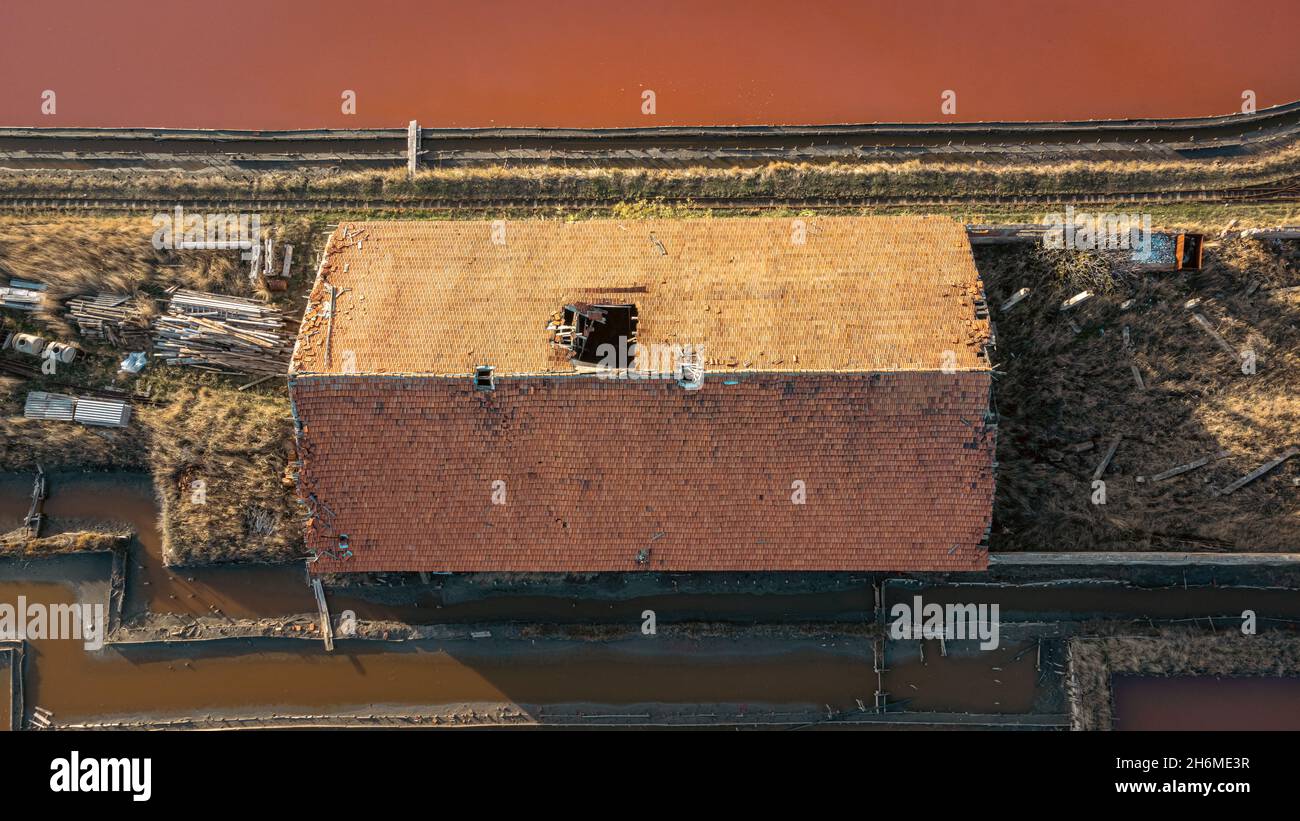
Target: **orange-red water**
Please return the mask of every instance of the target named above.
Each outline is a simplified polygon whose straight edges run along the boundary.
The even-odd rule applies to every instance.
[[[1099,1],[1084,3],[840,0],[799,3],[774,0],[646,0],[642,2],[501,0],[489,3],[437,0],[224,0],[218,4],[152,0],[8,0],[0,5],[0,125],[276,128],[401,126],[414,117],[426,126],[614,126],[1195,116],[1240,111],[1243,90],[1253,90],[1259,107],[1300,99],[1300,55],[1293,36],[1300,27],[1300,5],[1290,0],[1242,0],[1229,4],[1201,0]],[[949,88],[957,93],[957,115],[942,115],[939,96]],[[356,91],[356,115],[341,112],[342,91]],[[641,114],[644,89],[656,92],[656,114]],[[42,91],[55,90],[55,114],[41,114]]]

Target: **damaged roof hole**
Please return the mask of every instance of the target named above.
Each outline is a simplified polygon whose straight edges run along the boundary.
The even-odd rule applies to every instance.
[[[621,369],[631,368],[636,354],[636,342],[639,320],[636,304],[592,304],[576,302],[566,305],[553,315],[547,327],[551,344],[568,350],[573,353],[572,362],[577,370],[593,370],[598,367]]]

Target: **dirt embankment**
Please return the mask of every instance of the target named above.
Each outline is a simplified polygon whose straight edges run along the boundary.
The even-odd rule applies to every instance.
[[[294,458],[290,409],[288,399],[206,389],[178,395],[166,406],[148,411],[143,417],[150,434],[150,462],[162,507],[163,548],[169,564],[198,564],[227,561],[281,561],[305,555],[301,539],[301,515],[284,472]]]
[[[129,539],[129,535],[90,531],[71,531],[39,537],[30,537],[21,529],[0,536],[0,557],[10,556],[24,558],[36,558],[76,553],[110,552],[120,546],[125,540]]]
[[[1291,550],[1300,540],[1299,456],[1226,496],[1217,492],[1300,442],[1300,292],[1277,290],[1300,285],[1300,245],[1239,239],[1208,247],[1201,272],[1139,273],[1115,269],[1080,256],[1064,256],[1025,246],[977,248],[976,259],[985,280],[997,330],[994,400],[999,414],[998,483],[991,543],[994,550]],[[1092,476],[1116,437],[1123,437],[1103,475],[1106,502],[1099,504]],[[1155,482],[1149,477],[1212,456],[1206,465]],[[1033,289],[1025,300],[1004,313],[998,307],[1023,286]],[[1064,312],[1062,302],[1086,288],[1098,295]],[[1198,315],[1225,341],[1230,353],[1201,325]],[[1253,360],[1253,373],[1242,373],[1246,351]]]

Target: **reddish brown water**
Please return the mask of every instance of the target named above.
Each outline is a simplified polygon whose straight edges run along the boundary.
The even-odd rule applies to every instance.
[[[539,705],[569,703],[624,705],[644,703],[779,705],[854,710],[858,700],[871,705],[876,684],[869,648],[842,641],[832,646],[813,646],[806,642],[765,642],[762,647],[733,642],[703,643],[650,639],[606,645],[580,644],[429,644],[381,645],[342,641],[331,655],[313,641],[240,641],[114,649],[89,656],[75,640],[32,642],[28,666],[28,703],[52,709],[61,721],[136,715],[158,717],[216,715],[237,716],[265,712],[364,712],[470,702],[509,702]],[[909,710],[1026,713],[1033,705],[1035,676],[1032,653],[1015,658],[1022,648],[1008,647],[983,655],[940,657],[937,646],[930,646],[924,666],[912,657],[892,665],[886,680],[893,701],[910,700]],[[20,593],[32,601],[67,604],[76,598],[67,585],[39,582],[0,582],[0,601],[14,602]]]
[[[315,606],[302,565],[187,568],[176,570],[165,566],[162,559],[162,539],[157,522],[158,512],[150,476],[140,474],[51,474],[48,485],[49,493],[44,510],[53,528],[70,521],[128,525],[139,538],[128,569],[126,610],[128,615],[145,611],[194,615],[223,615],[237,619],[314,612]],[[0,531],[17,526],[28,507],[31,477],[0,476]]]
[[[349,0],[226,0],[218,8],[149,0],[44,0],[38,3],[4,3],[0,21],[0,125],[277,128],[401,126],[414,117],[429,126],[603,126],[1098,118],[1201,115],[1239,111],[1244,89],[1254,90],[1259,107],[1300,99],[1300,65],[1293,38],[1300,25],[1300,6],[1287,0],[1239,0],[1228,8],[1211,0],[1101,0],[1084,5],[1007,0],[994,4],[949,0],[921,3],[892,0],[831,0],[793,5],[782,0],[653,0],[632,5],[605,0],[468,2],[443,0],[382,0],[360,5]],[[948,88],[957,92],[957,115],[941,116],[939,95]],[[357,92],[356,115],[343,115],[339,97],[345,88]],[[46,88],[57,92],[57,114],[41,115],[41,95]],[[656,115],[641,114],[643,89],[657,93]]]
[[[1037,692],[1036,654],[1024,645],[1005,645],[993,650],[977,652],[971,655],[942,655],[938,641],[926,641],[925,646],[925,662],[913,657],[902,660],[895,658],[915,646],[911,643],[890,650],[890,660],[885,678],[890,703],[904,702],[907,710],[943,712],[1006,713],[1027,713],[1032,710]]]
[[[886,612],[897,603],[912,604],[914,596],[920,595],[924,603],[947,604],[997,604],[1001,621],[1033,621],[1076,620],[1098,615],[1119,619],[1126,618],[1161,620],[1198,619],[1202,627],[1229,629],[1238,626],[1243,612],[1253,610],[1257,619],[1274,627],[1300,621],[1300,595],[1295,590],[1197,586],[1186,588],[1179,587],[1145,588],[1103,584],[1082,584],[1069,586],[997,587],[973,584],[922,588],[889,585],[886,592]]]
[[[845,643],[826,648],[793,641],[750,646],[727,643],[683,644],[653,639],[608,645],[467,643],[386,645],[343,641],[331,656],[312,641],[239,641],[114,649],[90,657],[77,642],[36,642],[28,666],[32,703],[50,707],[63,721],[121,715],[245,715],[263,710],[337,712],[486,701],[544,704],[588,702],[621,705],[649,702],[684,704],[718,702],[854,708],[858,699],[872,704],[875,681],[869,648]],[[141,535],[128,582],[128,609],[197,613],[216,607],[235,617],[312,611],[300,567],[169,571],[161,565],[151,482],[146,476],[52,475],[46,509],[52,523],[89,519],[127,522]],[[721,617],[861,613],[870,608],[870,592],[865,589],[791,596],[667,595],[620,601],[581,601],[539,596],[489,598],[441,607],[432,594],[416,605],[394,606],[331,593],[333,608],[354,607],[362,618],[434,615],[433,620],[508,620],[567,621],[634,619],[650,603],[669,621],[677,614],[701,612]],[[942,656],[936,643],[927,641],[925,663],[916,658],[914,642],[893,644],[884,684],[892,703],[905,702],[906,709],[941,712],[1022,713],[1032,710],[1038,692],[1035,654],[1013,644],[988,653]],[[1000,602],[1005,613],[1067,617],[1096,613],[1146,613],[1169,617],[1257,608],[1264,616],[1294,613],[1294,592],[1193,589],[1059,588],[994,589],[975,585],[923,589],[926,602]],[[1142,687],[1166,688],[1171,680],[1156,680],[1156,685],[1117,684],[1116,697],[1125,726],[1164,721],[1184,722],[1228,715],[1232,727],[1251,718],[1234,712],[1198,710],[1197,692],[1167,700],[1143,693]],[[18,523],[26,509],[30,477],[0,477],[0,530]],[[47,581],[0,581],[0,601],[12,601],[21,594],[50,602],[72,601],[71,586]],[[1247,712],[1262,704],[1259,720],[1274,721],[1279,709],[1297,713],[1294,704],[1277,706],[1267,694],[1240,698]],[[73,579],[82,587],[101,578],[88,566],[42,576]],[[890,586],[887,602],[910,601],[912,590]]]
[[[1149,677],[1117,676],[1113,680],[1115,727],[1121,730],[1300,730],[1300,677],[1267,678]]]
[[[874,684],[871,661],[858,647],[818,648],[805,644],[748,648],[729,642],[715,646],[659,644],[651,640],[610,645],[444,645],[441,649],[430,644],[382,645],[342,641],[334,654],[326,654],[318,643],[292,640],[117,648],[92,656],[76,641],[34,641],[28,661],[28,703],[52,709],[60,721],[112,716],[249,715],[260,710],[342,712],[477,702],[633,704],[637,703],[793,705],[852,709],[857,698],[869,701]],[[15,602],[18,595],[47,604],[73,602],[75,594],[61,584],[0,582],[0,601]]]

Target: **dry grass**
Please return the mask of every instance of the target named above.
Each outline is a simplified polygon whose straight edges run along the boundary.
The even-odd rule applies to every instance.
[[[26,194],[79,192],[148,197],[256,196],[327,197],[349,196],[399,201],[416,197],[445,197],[453,200],[507,198],[651,200],[660,196],[682,197],[1013,194],[1090,191],[1099,192],[1192,189],[1201,187],[1270,182],[1300,173],[1300,145],[1294,144],[1270,153],[1242,160],[1078,161],[1008,162],[911,160],[821,164],[776,162],[755,167],[658,169],[632,168],[500,167],[423,170],[410,180],[403,169],[344,172],[321,170],[294,172],[233,172],[13,171],[0,174],[0,191],[20,191]]]
[[[22,472],[34,470],[38,464],[48,471],[64,469],[77,470],[129,470],[142,468],[147,462],[147,449],[138,430],[88,427],[68,422],[51,422],[27,419],[22,416],[25,399],[29,390],[42,390],[41,380],[26,381],[12,378],[0,378],[0,472]]]
[[[995,400],[1001,419],[998,441],[998,484],[992,545],[995,550],[1137,550],[1164,549],[1293,550],[1300,541],[1300,500],[1291,479],[1300,475],[1300,458],[1228,496],[1212,494],[1300,440],[1300,298],[1269,295],[1268,287],[1300,284],[1300,248],[1249,240],[1236,240],[1207,250],[1204,271],[1186,274],[1160,273],[1115,280],[1114,287],[1063,315],[1058,306],[1079,288],[1031,247],[977,249],[977,262],[984,277],[997,328]],[[1183,304],[1193,296],[1202,300],[1195,310],[1208,318],[1234,348],[1255,351],[1257,372],[1250,376],[1197,325]],[[1124,437],[1106,476],[1106,504],[1093,504],[1092,474],[1112,437]],[[1156,483],[1137,484],[1136,476],[1154,474],[1222,450],[1229,456],[1208,466]],[[1031,295],[1005,315],[997,309],[1017,288],[1033,287]],[[1147,390],[1138,389],[1129,364],[1139,367]],[[1068,445],[1093,442],[1093,449],[1075,453]],[[1132,350],[1123,343],[1124,327],[1129,328]],[[1135,301],[1128,311],[1119,307],[1129,297]],[[1077,335],[1068,324],[1071,318],[1082,329]],[[1261,286],[1247,297],[1252,281]]]
[[[38,538],[28,538],[21,529],[0,536],[0,556],[27,558],[32,558],[73,553],[107,552],[118,548],[127,536],[120,534],[90,531],[65,532]]]
[[[148,220],[114,219],[64,219],[46,222],[22,222],[11,218],[0,221],[0,274],[37,280],[46,283],[50,302],[58,303],[74,295],[100,292],[139,293],[146,288],[161,289],[174,285],[204,290],[220,290],[230,293],[248,293],[247,269],[242,267],[236,251],[173,251],[153,248],[153,224]],[[152,301],[142,298],[142,308]]]
[[[155,485],[161,499],[164,554],[169,565],[237,561],[267,562],[289,560],[303,555],[300,516],[291,491],[281,481],[292,452],[290,412],[287,399],[208,389],[180,393],[167,406],[140,413],[150,435],[151,459]],[[203,482],[203,503],[196,503],[193,492],[197,481]]]
[[[1121,637],[1071,640],[1069,647],[1069,684],[1073,730],[1109,730],[1113,725],[1111,678],[1118,674],[1162,676],[1282,676],[1300,674],[1300,639],[1290,635],[1270,633],[1246,637],[1234,632],[1206,635],[1188,631],[1167,631],[1159,637]]]
[[[105,292],[134,295],[134,306],[142,319],[148,319],[160,312],[156,297],[171,286],[246,296],[256,293],[248,278],[249,266],[236,250],[171,250],[154,248],[153,239],[155,228],[151,220],[130,218],[58,218],[34,221],[0,217],[0,280],[13,276],[40,281],[47,285],[46,308],[36,319],[60,336],[72,336],[76,330],[62,317],[62,303],[72,296]],[[289,242],[295,245],[294,275],[297,282],[305,280],[315,261],[312,247],[319,225],[305,218],[263,224],[278,243]]]

